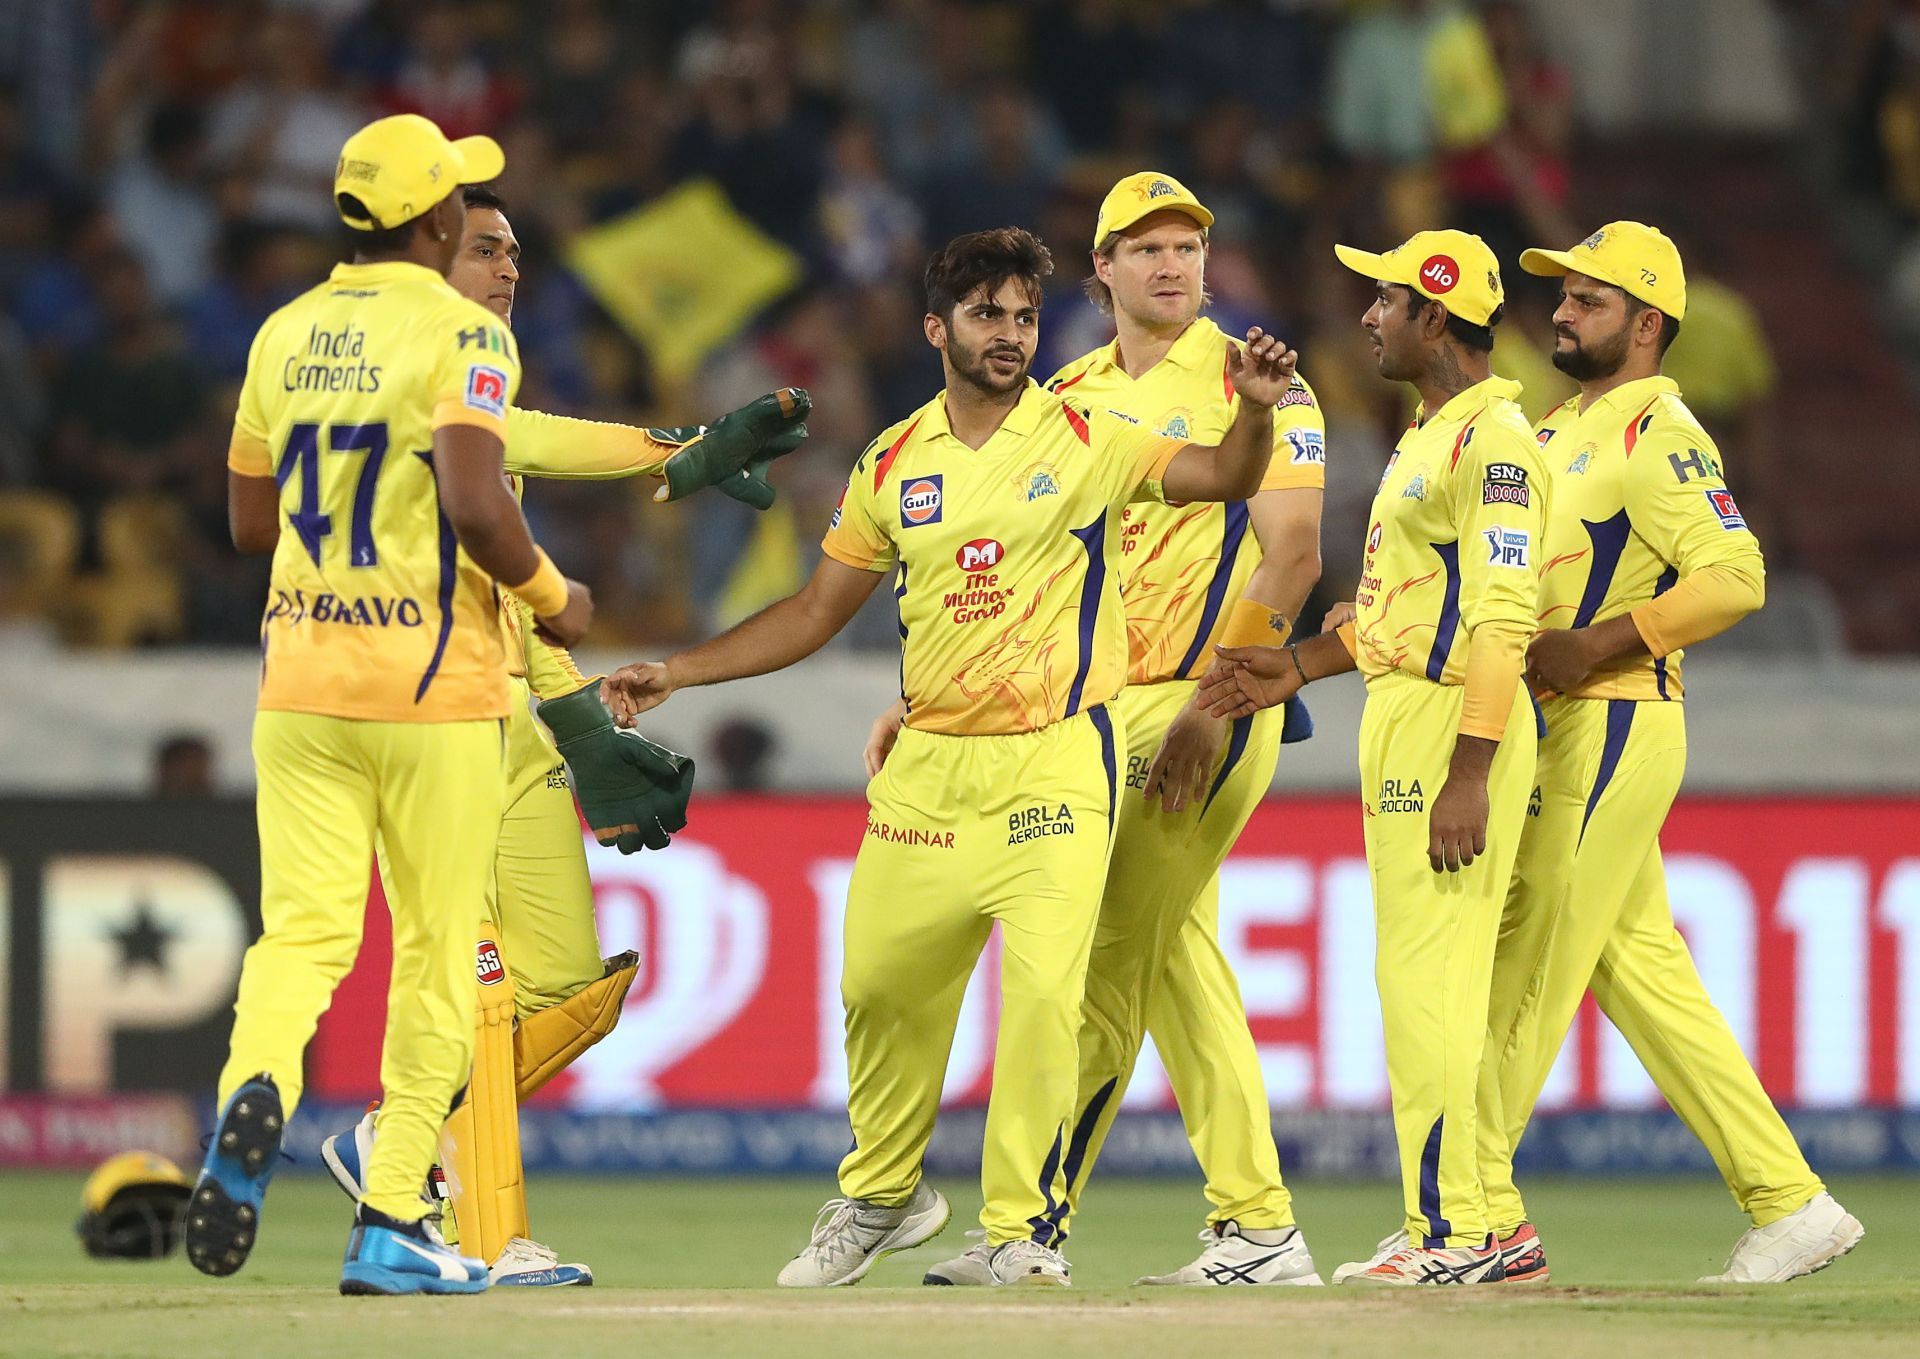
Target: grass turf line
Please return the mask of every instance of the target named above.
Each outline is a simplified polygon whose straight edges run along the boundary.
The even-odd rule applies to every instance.
[[[1071,1292],[919,1288],[925,1267],[965,1247],[978,1186],[951,1178],[939,1184],[955,1201],[955,1223],[931,1245],[884,1260],[858,1289],[798,1293],[770,1286],[832,1186],[810,1180],[544,1179],[531,1187],[535,1235],[598,1273],[595,1289],[493,1293],[478,1299],[343,1299],[334,1292],[348,1224],[347,1201],[321,1176],[283,1175],[268,1194],[261,1243],[240,1277],[206,1280],[178,1257],[155,1264],[90,1262],[71,1233],[79,1202],[77,1175],[0,1174],[0,1356],[214,1356],[245,1353],[284,1359],[354,1355],[699,1355],[702,1359],[977,1355],[1003,1345],[1055,1358],[1210,1355],[1256,1346],[1295,1355],[1367,1355],[1491,1345],[1563,1359],[1673,1354],[1692,1359],[1760,1359],[1837,1341],[1853,1356],[1910,1355],[1920,1318],[1920,1286],[1908,1272],[1920,1240],[1920,1180],[1847,1178],[1832,1188],[1868,1224],[1868,1241],[1827,1273],[1781,1289],[1717,1289],[1692,1282],[1719,1267],[1744,1222],[1713,1180],[1537,1181],[1528,1197],[1555,1272],[1552,1287],[1381,1293],[1346,1289],[1153,1290],[1127,1287],[1133,1277],[1191,1259],[1204,1206],[1196,1185],[1174,1180],[1096,1180],[1070,1246],[1076,1281]],[[1308,1182],[1297,1186],[1298,1210],[1324,1277],[1343,1260],[1363,1257],[1395,1223],[1397,1193],[1385,1183]]]

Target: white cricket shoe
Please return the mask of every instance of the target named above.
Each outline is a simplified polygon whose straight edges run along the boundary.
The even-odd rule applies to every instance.
[[[1394,1254],[1410,1246],[1410,1238],[1403,1228],[1379,1241],[1374,1255],[1368,1260],[1342,1264],[1333,1271],[1332,1282],[1336,1285],[1345,1284],[1358,1275],[1381,1264]]]
[[[1703,1277],[1699,1282],[1764,1284],[1781,1283],[1820,1271],[1850,1251],[1864,1238],[1864,1226],[1823,1190],[1797,1211],[1765,1226],[1749,1229],[1737,1242],[1722,1273]]]
[[[1209,1286],[1266,1285],[1323,1286],[1301,1231],[1297,1226],[1267,1230],[1243,1228],[1232,1219],[1210,1225],[1198,1235],[1207,1244],[1197,1259],[1172,1273],[1138,1278],[1135,1285]]]
[[[1065,1257],[1056,1250],[1033,1241],[1017,1239],[1003,1244],[992,1250],[989,1259],[990,1270],[994,1284],[1010,1286],[1040,1286],[1065,1287],[1070,1285],[1070,1266]]]
[[[494,1286],[546,1287],[591,1286],[594,1280],[591,1268],[579,1263],[562,1263],[553,1249],[523,1237],[514,1237],[508,1241],[490,1267],[489,1272]]]
[[[1466,1285],[1501,1283],[1505,1278],[1503,1254],[1496,1240],[1491,1237],[1483,1247],[1415,1247],[1410,1242],[1339,1281],[1350,1284],[1393,1287]]]
[[[931,1267],[923,1277],[923,1284],[941,1286],[992,1286],[996,1283],[991,1266],[991,1259],[995,1248],[984,1239],[986,1234],[981,1228],[967,1231],[966,1236],[977,1239],[957,1257]]]
[[[777,1284],[787,1287],[828,1287],[856,1284],[878,1260],[887,1255],[923,1244],[945,1230],[952,1212],[945,1198],[923,1180],[905,1206],[887,1208],[862,1199],[831,1198],[818,1213],[808,1246],[779,1272]]]

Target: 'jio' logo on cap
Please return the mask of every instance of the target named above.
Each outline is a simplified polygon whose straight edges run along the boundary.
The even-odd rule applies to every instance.
[[[1443,254],[1436,254],[1425,261],[1420,271],[1420,277],[1429,292],[1437,294],[1447,293],[1457,285],[1460,275],[1459,267],[1452,258]]]

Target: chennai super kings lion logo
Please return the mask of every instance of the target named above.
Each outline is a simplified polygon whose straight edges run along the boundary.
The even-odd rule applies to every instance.
[[[1057,496],[1062,493],[1057,468],[1049,462],[1040,462],[1030,466],[1016,478],[1016,485],[1020,487],[1025,501],[1029,503],[1045,496]]]
[[[1192,439],[1191,428],[1186,411],[1177,411],[1168,414],[1156,432],[1165,438],[1185,440]]]

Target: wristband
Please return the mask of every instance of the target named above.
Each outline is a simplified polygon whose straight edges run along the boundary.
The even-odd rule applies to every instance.
[[[1303,687],[1311,681],[1305,671],[1299,655],[1298,643],[1290,643],[1286,648],[1293,662],[1294,667],[1299,676]]]
[[[538,565],[533,575],[523,583],[508,586],[510,590],[530,606],[537,617],[553,617],[564,611],[568,598],[568,588],[566,579],[544,550],[536,548]]]
[[[1285,644],[1291,635],[1291,623],[1272,607],[1251,599],[1243,598],[1236,602],[1230,612],[1219,645],[1230,647],[1261,646],[1277,646]]]

